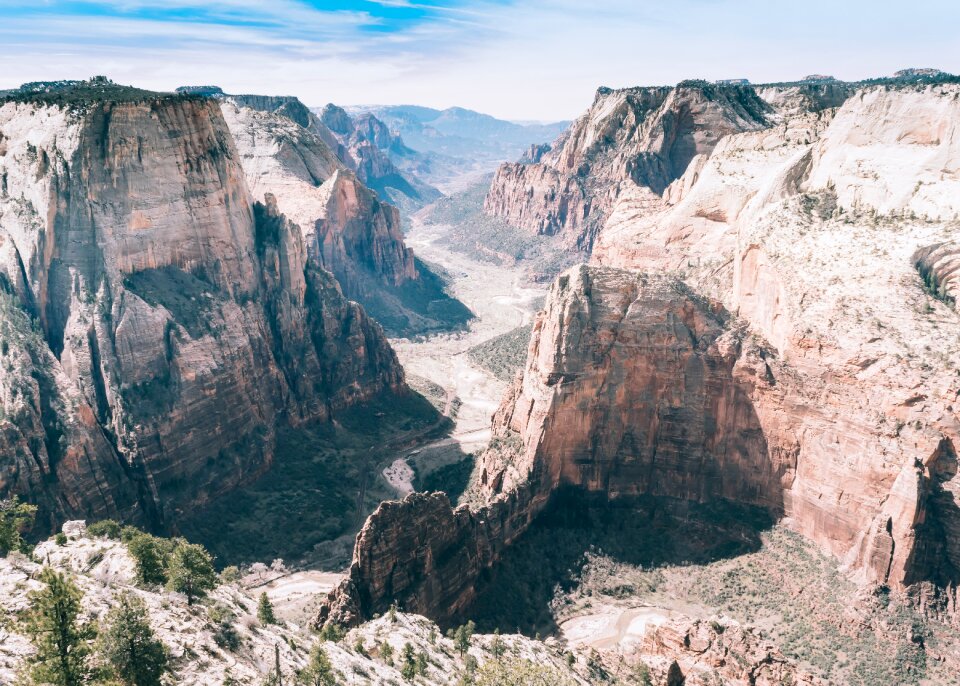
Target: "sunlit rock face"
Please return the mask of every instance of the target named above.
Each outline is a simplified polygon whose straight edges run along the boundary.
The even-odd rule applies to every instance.
[[[229,489],[265,469],[272,459],[275,421],[296,423],[327,418],[331,412],[383,392],[402,392],[403,374],[379,327],[356,305],[345,300],[336,281],[309,258],[299,227],[279,214],[274,197],[251,196],[235,143],[216,101],[196,97],[152,95],[115,101],[109,96],[68,106],[9,101],[0,108],[0,257],[8,308],[25,324],[10,333],[5,351],[23,364],[5,364],[0,375],[5,410],[0,493],[27,492],[43,506],[43,517],[118,515],[157,522]]]
[[[749,87],[719,87],[703,82],[685,82],[675,87],[645,87],[614,90],[599,88],[592,106],[546,151],[537,151],[535,163],[506,163],[499,168],[484,204],[485,211],[518,227],[540,234],[558,234],[573,247],[588,251],[617,199],[625,192],[645,188],[658,195],[683,172],[697,155],[709,154],[720,139],[729,134],[766,128],[771,108]]]

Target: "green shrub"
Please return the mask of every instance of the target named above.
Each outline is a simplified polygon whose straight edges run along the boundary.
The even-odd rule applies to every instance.
[[[114,520],[106,519],[90,524],[87,528],[87,534],[92,537],[115,539],[120,539],[121,528],[119,523]]]

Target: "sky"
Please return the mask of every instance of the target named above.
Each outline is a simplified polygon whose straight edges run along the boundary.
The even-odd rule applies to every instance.
[[[513,120],[556,120],[573,118],[591,103],[596,88],[672,84],[687,78],[747,78],[754,82],[793,80],[816,72],[850,80],[885,75],[905,67],[934,67],[960,73],[960,3],[956,0],[914,0],[908,3],[883,0],[657,0],[264,0],[0,0],[0,90],[36,80],[79,79],[103,73],[117,82],[166,91],[181,85],[218,85],[227,92],[298,96],[307,104],[417,104],[435,107],[461,106]]]

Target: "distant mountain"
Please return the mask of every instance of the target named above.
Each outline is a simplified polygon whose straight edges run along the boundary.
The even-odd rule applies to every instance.
[[[570,123],[565,121],[545,124],[512,122],[460,107],[452,107],[444,110],[412,105],[392,106],[357,106],[345,108],[354,116],[371,114],[388,126],[392,132],[402,138],[406,146],[418,152],[420,156],[403,155],[395,153],[390,156],[398,166],[416,173],[422,178],[448,192],[465,173],[472,175],[492,171],[501,161],[518,159],[532,144],[553,141]]]

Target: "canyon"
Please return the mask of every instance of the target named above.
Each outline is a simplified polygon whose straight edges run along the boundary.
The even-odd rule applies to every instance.
[[[562,489],[625,504],[646,497],[756,505],[838,562],[845,576],[864,588],[891,589],[951,625],[958,571],[956,449],[958,439],[955,287],[959,102],[957,79],[943,74],[860,84],[825,82],[733,87],[684,82],[674,89],[599,90],[594,106],[547,150],[534,149],[523,162],[501,166],[483,207],[533,233],[553,235],[572,251],[589,255],[590,264],[560,274],[533,326],[526,364],[493,417],[491,445],[478,458],[469,488],[456,507],[439,495],[413,495],[375,511],[359,535],[349,576],[322,607],[317,622],[356,623],[394,602],[447,623],[469,615],[481,580],[516,545]]]
[[[378,200],[318,137],[286,116],[200,95],[150,93],[95,79],[6,96],[0,117],[0,216],[3,262],[3,455],[0,493],[26,495],[40,507],[39,520],[51,528],[66,517],[115,517],[159,528],[266,472],[273,461],[277,427],[330,422],[338,413],[382,397],[409,396],[401,367],[380,325],[346,297],[334,274],[342,274],[351,291],[388,289],[424,278],[399,233],[396,209]]]
[[[227,94],[211,86],[163,95],[96,80],[6,95],[0,103],[0,384],[0,497],[21,494],[40,506],[39,529],[55,531],[64,520],[115,518],[163,531],[263,480],[294,452],[329,449],[345,427],[370,438],[338,456],[362,472],[351,525],[333,531],[304,569],[264,582],[290,624],[250,632],[239,659],[217,650],[203,669],[183,668],[184,683],[204,683],[233,667],[248,681],[263,672],[273,653],[291,672],[307,658],[294,638],[349,629],[355,651],[323,638],[346,684],[400,679],[380,641],[410,642],[430,656],[428,683],[454,683],[457,673],[500,663],[500,627],[514,655],[543,663],[560,683],[752,684],[945,683],[960,663],[960,547],[958,290],[960,286],[960,79],[924,69],[858,84],[822,77],[782,84],[683,82],[674,87],[599,88],[590,108],[551,144],[533,143],[518,161],[502,163],[479,200],[475,167],[439,192],[414,172],[429,156],[408,146],[395,124],[402,115],[411,131],[444,124],[440,113],[368,110],[305,106],[297,98]],[[133,580],[122,544],[93,540],[71,522],[66,544],[37,546],[56,566],[76,571],[99,609]],[[141,589],[185,663],[189,651],[171,627],[187,624],[198,637],[209,629],[151,591]],[[245,617],[260,577],[217,589],[217,602]],[[470,619],[482,625],[467,659],[438,633]],[[37,563],[15,557],[3,563],[0,584],[31,584]],[[297,518],[321,520],[332,506],[314,496],[296,501]],[[434,406],[415,421],[405,413],[423,394]],[[218,535],[233,525],[209,508]],[[18,643],[4,658],[13,664],[27,649]],[[323,478],[358,485],[334,469]],[[341,550],[352,544],[352,560],[343,571]]]

